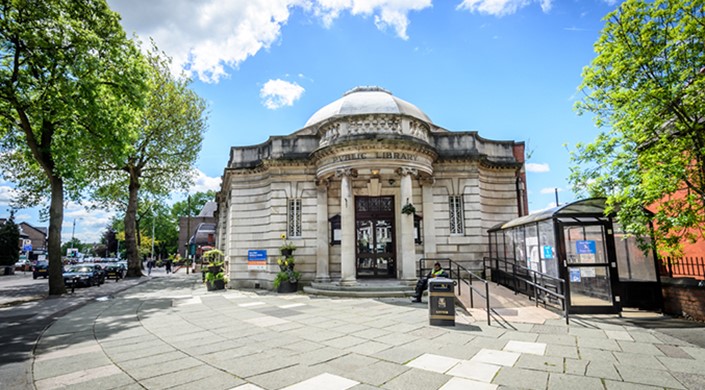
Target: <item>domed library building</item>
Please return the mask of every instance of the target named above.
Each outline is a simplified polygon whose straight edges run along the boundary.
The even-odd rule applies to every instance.
[[[419,108],[379,87],[357,87],[315,112],[303,126],[289,135],[273,136],[260,145],[233,146],[218,195],[216,246],[224,252],[231,288],[271,288],[279,270],[282,245],[295,246],[292,256],[302,285],[318,282],[353,287],[369,279],[387,279],[410,284],[415,283],[418,260],[422,258],[449,258],[471,269],[479,269],[489,249],[487,229],[527,213],[523,142],[490,140],[482,137],[475,131],[451,131],[437,125]]]

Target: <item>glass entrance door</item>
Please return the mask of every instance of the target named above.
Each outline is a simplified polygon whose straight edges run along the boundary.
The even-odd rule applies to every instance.
[[[394,231],[393,197],[356,197],[356,226],[357,278],[396,278]]]
[[[568,284],[570,312],[579,313],[610,313],[619,311],[619,302],[615,299],[616,273],[613,248],[609,248],[611,244],[608,240],[606,224],[583,224],[579,225],[563,225],[562,231],[565,250],[565,257],[563,273]]]

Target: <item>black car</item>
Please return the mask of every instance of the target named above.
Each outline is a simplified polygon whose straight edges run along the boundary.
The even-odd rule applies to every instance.
[[[41,260],[36,262],[36,264],[32,267],[33,273],[33,279],[36,279],[41,276],[42,277],[46,279],[48,276],[48,266],[49,264],[47,260]]]
[[[75,286],[87,286],[100,285],[105,282],[105,274],[101,267],[101,266],[93,264],[77,264],[69,267],[66,272],[63,273],[64,283],[67,286],[72,286],[75,282]]]
[[[105,265],[104,269],[107,279],[113,279],[117,280],[122,279],[126,276],[127,269],[124,263],[110,263]]]

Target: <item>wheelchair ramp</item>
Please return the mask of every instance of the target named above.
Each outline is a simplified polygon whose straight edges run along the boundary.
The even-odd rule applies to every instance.
[[[530,300],[526,295],[520,294],[516,294],[511,290],[503,286],[493,283],[489,283],[489,291],[492,322],[501,324],[514,323],[521,323],[544,324],[546,320],[558,319],[563,316],[551,310],[547,309],[540,305],[537,307],[534,301]],[[477,322],[486,321],[487,316],[486,307],[486,300],[476,292],[472,291],[468,285],[461,282],[456,289],[456,296],[458,301],[473,318]],[[482,291],[484,296],[484,283],[474,282],[473,287]],[[473,295],[472,303],[470,297],[471,292]]]

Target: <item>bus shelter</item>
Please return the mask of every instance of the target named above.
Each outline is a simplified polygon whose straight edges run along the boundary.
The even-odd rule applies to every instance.
[[[574,202],[524,216],[496,226],[488,230],[490,251],[484,267],[491,269],[491,280],[535,297],[535,286],[540,286],[539,290],[551,289],[564,296],[569,313],[619,313],[624,306],[650,310],[660,310],[662,306],[662,297],[656,253],[653,248],[645,251],[640,248],[636,237],[626,234],[618,223],[609,215],[605,215],[605,198],[593,198]]]

